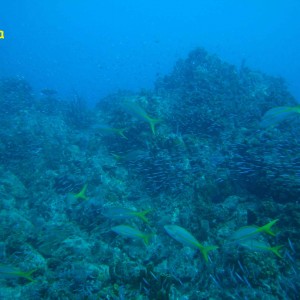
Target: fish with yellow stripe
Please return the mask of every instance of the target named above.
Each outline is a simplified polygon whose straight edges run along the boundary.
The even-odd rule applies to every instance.
[[[153,234],[150,234],[144,233],[137,229],[131,226],[125,225],[118,225],[120,226],[115,226],[111,228],[112,231],[124,237],[134,239],[139,239],[143,241],[146,246],[149,244],[149,241]]]
[[[262,118],[260,125],[263,128],[267,128],[265,129],[271,128],[275,126],[281,122],[293,116],[299,115],[300,113],[300,105],[296,106],[281,106],[272,108],[267,111]]]
[[[239,242],[239,245],[250,250],[257,252],[271,252],[273,253],[280,258],[282,258],[282,256],[279,251],[280,249],[284,247],[283,245],[275,246],[272,247],[265,241],[254,239],[247,239]]]
[[[128,208],[122,207],[105,207],[107,208],[103,208],[102,214],[106,217],[110,219],[117,219],[115,220],[124,219],[128,219],[133,217],[137,217],[144,221],[145,223],[149,223],[149,221],[147,217],[145,216],[152,210],[146,210],[138,212]]]
[[[253,238],[262,233],[268,234],[269,235],[274,236],[277,234],[270,229],[279,221],[279,219],[275,219],[264,225],[260,227],[255,225],[247,226],[242,227],[233,233],[230,239],[236,241],[246,239]]]
[[[189,232],[185,229],[177,225],[165,225],[164,228],[169,235],[177,241],[181,243],[186,246],[193,248],[199,249],[203,256],[206,262],[208,262],[208,252],[214,250],[218,249],[218,246],[205,246],[199,243],[199,241]]]
[[[25,272],[15,267],[8,265],[4,265],[0,264],[0,279],[18,278],[22,277],[32,282],[35,280],[32,278],[32,274],[37,270],[33,270],[26,272]]]
[[[242,227],[235,231],[229,239],[237,245],[253,251],[258,252],[264,251],[265,252],[271,252],[278,256],[278,257],[282,258],[282,257],[279,251],[284,245],[274,246],[272,248],[268,242],[263,240],[262,234],[266,234],[275,237],[276,233],[272,231],[272,227],[279,221],[279,219],[275,219],[264,225],[259,227],[255,225],[247,226]]]
[[[145,122],[149,123],[152,133],[155,135],[156,132],[155,127],[158,123],[163,122],[161,121],[163,120],[150,117],[146,111],[141,107],[140,107],[138,103],[129,101],[127,101],[122,104],[123,108],[129,113],[135,117]]]

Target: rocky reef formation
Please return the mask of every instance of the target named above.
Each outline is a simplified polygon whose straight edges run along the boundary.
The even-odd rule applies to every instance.
[[[262,116],[271,108],[281,106],[297,107],[297,102],[288,91],[282,79],[269,76],[242,66],[238,69],[201,49],[195,49],[186,59],[178,61],[170,74],[157,80],[154,90],[137,93],[122,91],[101,99],[94,110],[86,108],[84,101],[75,94],[73,101],[62,101],[54,91],[46,90],[39,96],[34,95],[28,83],[19,79],[5,79],[0,82],[0,187],[1,193],[0,210],[1,238],[0,242],[1,272],[0,297],[6,299],[297,299],[299,291],[299,242],[300,187],[299,120],[296,116],[268,128],[261,127]],[[280,219],[276,224],[278,232],[275,238],[267,235],[259,236],[259,242],[270,247],[264,248],[244,247],[232,240],[233,233],[244,225],[261,226],[274,219]],[[218,249],[210,253],[210,261],[206,263],[198,250],[178,243],[167,235],[163,227],[168,224],[176,224],[188,230],[204,245],[217,245]],[[151,235],[149,246],[145,246],[139,237],[134,238],[113,233],[110,228],[123,223]],[[129,213],[148,210],[149,224]],[[127,215],[114,210],[115,215],[102,213],[109,207],[128,209]],[[280,258],[269,249],[282,244]]]

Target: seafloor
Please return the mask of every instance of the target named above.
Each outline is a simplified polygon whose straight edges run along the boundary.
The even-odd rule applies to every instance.
[[[225,299],[297,299],[300,291],[299,261],[300,187],[300,121],[297,115],[267,127],[261,125],[264,113],[275,106],[296,107],[297,103],[286,87],[284,81],[247,68],[243,63],[239,69],[199,48],[190,53],[187,59],[178,61],[170,74],[156,81],[154,90],[144,90],[139,93],[120,91],[101,100],[94,109],[89,109],[82,98],[76,94],[70,102],[60,98],[59,92],[48,89],[34,95],[29,84],[21,78],[4,78],[0,83],[0,234],[0,299],[141,299]],[[270,247],[245,247],[232,236],[234,232],[246,225],[262,226],[275,219],[279,221],[273,226],[276,236],[260,233],[259,242]],[[214,245],[219,248],[211,252],[207,263],[199,250],[187,240],[180,243],[169,235],[163,227],[170,224],[179,225],[190,232],[203,246]],[[128,238],[123,231],[125,226],[117,227],[122,231],[118,234],[110,229],[120,225],[128,225],[148,235],[148,246],[137,233]],[[117,211],[125,208],[138,212],[147,210],[148,223],[130,213],[120,216]],[[278,257],[269,249],[283,244]]]

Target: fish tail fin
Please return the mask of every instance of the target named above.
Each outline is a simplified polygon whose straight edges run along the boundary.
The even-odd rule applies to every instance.
[[[32,282],[35,280],[32,278],[32,274],[37,270],[35,269],[27,272],[21,272],[23,271],[18,272],[18,274],[17,275],[21,277],[25,278],[30,281]]]
[[[76,198],[80,198],[84,200],[88,200],[88,198],[85,193],[86,193],[87,187],[89,185],[85,184],[84,185],[81,191],[73,196]]]
[[[279,252],[279,250],[283,247],[285,246],[282,245],[277,246],[271,247],[268,249],[280,258],[282,258],[282,256]]]
[[[208,252],[214,250],[218,249],[220,247],[216,246],[203,246],[199,247],[199,248],[206,262],[208,262]]]
[[[160,123],[161,121],[162,123],[162,119],[157,119],[151,118],[148,116],[147,115],[147,119],[150,125],[152,133],[155,135],[156,133],[155,128],[156,124]]]
[[[258,229],[259,232],[263,232],[272,236],[276,236],[276,235],[272,230],[271,232],[271,227],[280,220],[278,219],[276,219],[263,226],[259,228]]]
[[[154,235],[152,234],[144,234],[142,237],[144,243],[147,247],[149,244],[149,242],[150,238]]]
[[[128,128],[121,128],[123,129],[118,129],[118,134],[122,137],[128,140],[129,139],[125,136],[124,131],[128,130],[126,129]]]
[[[152,210],[148,209],[150,210],[147,210],[139,212],[135,212],[134,215],[138,217],[144,221],[145,223],[149,223],[149,219],[146,217],[146,213],[147,214]]]

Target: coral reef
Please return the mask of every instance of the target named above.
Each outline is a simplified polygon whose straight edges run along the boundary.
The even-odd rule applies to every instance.
[[[7,299],[272,299],[298,299],[299,289],[300,162],[298,130],[300,123],[297,115],[269,128],[261,127],[262,116],[271,108],[282,106],[296,106],[297,102],[288,91],[282,79],[271,77],[243,66],[239,69],[200,49],[194,49],[185,60],[179,60],[170,74],[157,80],[154,90],[137,93],[122,91],[102,99],[93,110],[86,107],[83,99],[76,95],[71,102],[60,101],[55,91],[45,90],[40,98],[35,96],[27,82],[19,79],[3,79],[0,83],[0,234],[0,299]],[[244,226],[260,226],[279,218],[275,226],[276,236],[260,234],[254,241],[266,246],[260,248],[246,247],[232,239],[233,233]],[[164,225],[176,225],[186,229],[204,246],[215,245],[219,248],[211,251],[207,262],[193,244],[193,240],[184,241],[184,237],[172,239],[164,229]],[[147,210],[147,222],[133,214]],[[279,258],[269,248],[282,245]],[[144,244],[139,231],[148,236],[150,245]],[[119,228],[117,235],[111,228]]]

